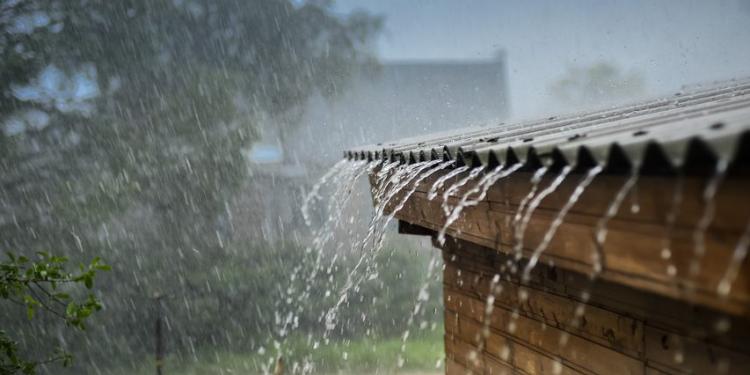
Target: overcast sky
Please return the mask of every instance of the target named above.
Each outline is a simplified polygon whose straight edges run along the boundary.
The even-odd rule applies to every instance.
[[[550,112],[549,85],[563,75],[568,67],[603,62],[613,63],[627,71],[636,70],[643,75],[650,96],[672,93],[685,85],[750,76],[750,0],[712,1],[612,1],[590,0],[562,1],[420,0],[338,0],[336,10],[344,13],[360,8],[386,17],[385,32],[376,45],[382,60],[427,59],[489,59],[501,48],[507,54],[512,113],[517,117],[534,117]]]

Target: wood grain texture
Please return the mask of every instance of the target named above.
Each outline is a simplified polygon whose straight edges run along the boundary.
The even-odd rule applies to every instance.
[[[674,204],[676,178],[642,176],[635,188],[625,200],[619,212],[607,225],[607,237],[602,250],[605,255],[602,279],[634,288],[706,306],[740,316],[750,316],[750,259],[745,259],[728,297],[717,294],[719,282],[726,272],[738,240],[750,217],[750,200],[747,196],[750,180],[740,177],[729,177],[721,184],[715,200],[710,203],[716,211],[705,235],[705,255],[696,258],[695,228],[709,206],[703,198],[707,177],[686,177],[679,179],[681,199]],[[525,258],[536,249],[556,216],[581,178],[581,174],[571,174],[555,192],[544,198],[533,213],[520,241],[514,234],[516,227],[514,220],[520,203],[530,190],[530,173],[517,173],[499,181],[490,188],[485,199],[474,206],[465,209],[459,219],[447,229],[448,235],[509,254],[518,243]],[[592,273],[595,244],[594,238],[598,222],[624,181],[623,177],[602,175],[597,177],[566,216],[549,245],[541,255],[541,262],[584,274]],[[411,225],[439,232],[447,218],[441,207],[443,188],[436,199],[429,200],[427,193],[441,171],[421,182],[395,217]],[[451,206],[455,205],[463,194],[476,184],[472,181],[447,198]],[[385,208],[389,213],[404,197],[398,194]],[[551,171],[538,187],[542,190],[556,174]],[[693,275],[689,271],[692,262],[700,263],[700,270]],[[675,209],[675,224],[668,225],[667,215]],[[662,253],[667,244],[671,251],[668,259]],[[630,209],[634,205],[640,208],[636,212]],[[677,275],[671,275],[669,269],[674,269]],[[452,185],[450,179],[444,186]]]
[[[702,308],[689,307],[686,302],[607,282],[592,284],[573,276],[573,272],[542,264],[533,272],[530,283],[522,284],[516,275],[505,273],[496,282],[491,281],[510,256],[463,240],[451,239],[443,246],[446,355],[454,364],[446,366],[446,374],[478,373],[485,374],[705,374],[711,373],[740,374],[750,373],[750,355],[748,322],[740,317],[731,320],[731,331],[723,333],[716,330],[716,322],[726,318],[725,314]],[[491,312],[487,314],[487,301],[492,285],[495,297]],[[591,298],[584,302],[580,298],[582,288],[591,293]],[[582,319],[575,311],[581,306],[586,309]]]

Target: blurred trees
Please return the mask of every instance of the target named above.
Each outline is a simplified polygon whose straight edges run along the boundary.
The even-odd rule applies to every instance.
[[[232,245],[227,202],[247,175],[240,150],[256,138],[259,119],[294,114],[311,94],[339,95],[357,65],[374,63],[365,45],[380,28],[381,19],[359,12],[346,17],[334,15],[326,2],[297,2],[283,0],[1,0],[0,13],[0,250],[27,253],[46,249],[79,258],[102,255],[114,268],[103,287],[116,292],[104,300],[110,318],[99,320],[99,338],[107,342],[87,346],[91,356],[105,359],[115,346],[124,351],[145,347],[151,325],[144,323],[150,316],[148,295],[166,293],[167,309],[190,341],[183,346],[192,348],[196,341],[216,342],[217,330],[210,326],[219,322],[236,292],[224,279],[225,266],[237,265],[239,246]],[[258,293],[271,290],[274,279],[258,279]],[[31,334],[26,341],[29,346],[44,345]],[[249,257],[246,264],[251,273],[256,258]],[[21,322],[8,314],[4,322]],[[265,250],[262,244],[253,244],[257,251]],[[109,329],[128,335],[109,335]],[[38,335],[47,328],[34,327]]]
[[[564,104],[579,109],[628,100],[642,95],[645,88],[643,78],[639,72],[624,72],[615,65],[603,62],[583,67],[569,67],[565,76],[551,85],[550,90],[552,94]]]

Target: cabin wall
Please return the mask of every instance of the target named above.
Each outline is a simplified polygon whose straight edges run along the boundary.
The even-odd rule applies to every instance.
[[[540,263],[534,270],[530,282],[522,286],[512,272],[508,256],[493,249],[449,237],[442,249],[445,266],[443,278],[444,282],[446,374],[686,374],[750,374],[750,325],[747,318],[730,316],[659,295],[605,281],[592,283],[586,275]],[[487,303],[492,287],[497,296],[489,311]],[[586,304],[581,301],[584,294],[591,295]],[[493,284],[493,276],[503,275]]]

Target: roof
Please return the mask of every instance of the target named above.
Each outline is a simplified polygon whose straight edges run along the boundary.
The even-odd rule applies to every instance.
[[[646,172],[664,173],[691,170],[723,160],[731,163],[747,153],[750,127],[750,80],[731,82],[720,87],[687,93],[639,104],[562,117],[550,117],[543,120],[485,127],[464,128],[435,134],[352,148],[344,153],[345,158],[361,160],[398,160],[407,163],[439,159],[455,160],[457,165],[484,166],[510,165],[520,162],[531,168],[543,165],[568,165],[583,167],[601,164],[609,171],[621,171],[637,167]]]

